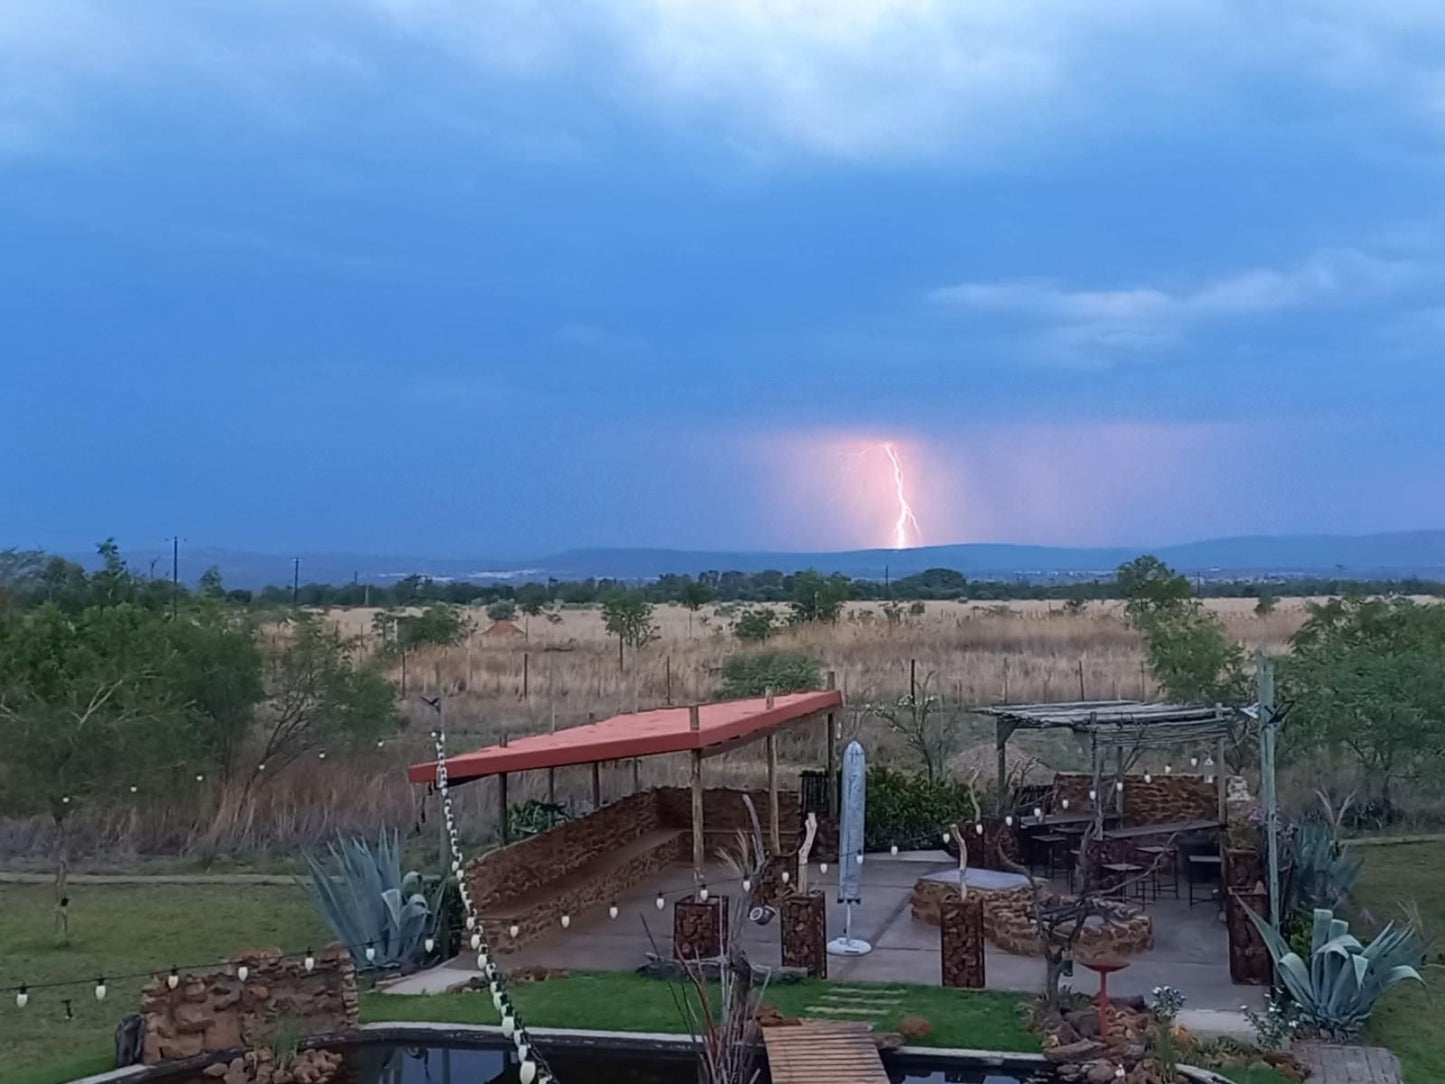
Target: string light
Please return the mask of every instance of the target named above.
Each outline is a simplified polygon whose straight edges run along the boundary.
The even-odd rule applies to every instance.
[[[781,882],[785,885],[790,883],[791,876],[789,871],[783,870],[781,874]]]
[[[1033,810],[1033,816],[1038,820],[1043,820],[1043,810],[1037,806]]]
[[[942,842],[945,846],[950,843],[951,839],[951,835],[948,831],[944,831],[941,835]]]
[[[537,1079],[548,1081],[551,1076],[544,1059],[530,1056],[531,1050],[525,1027],[512,1009],[506,996],[501,973],[496,964],[487,954],[484,930],[478,920],[475,907],[465,880],[461,875],[461,853],[453,837],[451,847],[453,855],[453,871],[459,883],[459,891],[469,930],[476,930],[481,945],[478,960],[491,985],[494,1006],[504,1018],[511,1017],[519,1062],[533,1067],[523,1078],[528,1084]],[[453,823],[454,814],[450,803],[445,737],[441,729],[432,732],[436,755],[436,784],[441,796],[442,810],[450,828]],[[514,938],[519,934],[519,926],[514,921],[509,928]],[[570,925],[570,915],[565,914],[560,917],[564,929]],[[659,910],[665,905],[660,892],[658,898]]]
[[[1013,827],[1013,817],[1010,813],[1004,817],[1006,827]]]
[[[976,836],[982,836],[984,833],[984,826],[981,822],[977,822],[974,827]]]
[[[104,976],[97,977],[94,994],[96,1001],[102,1001],[106,998],[107,989]]]
[[[1144,782],[1147,784],[1152,783],[1152,774],[1146,770],[1144,777]]]
[[[1166,775],[1172,774],[1172,764],[1166,763],[1164,770]]]
[[[825,862],[820,862],[820,873],[826,875],[828,867],[828,864]]]
[[[706,884],[704,883],[699,886],[698,897],[700,902],[707,902],[709,895],[709,891]]]
[[[470,939],[470,946],[473,951],[475,951],[479,949],[481,945],[481,935],[474,932]]]
[[[609,918],[614,920],[618,917],[619,911],[618,903],[613,902],[609,907]]]
[[[745,876],[742,880],[741,884],[742,890],[745,894],[751,892],[752,884],[751,878]]]
[[[303,964],[305,971],[309,973],[313,971],[315,966],[315,958],[312,950],[308,948],[304,957]]]
[[[1092,787],[1088,792],[1088,797],[1091,802],[1097,801],[1097,791]]]
[[[890,854],[895,857],[899,854],[899,846],[895,843],[890,846]]]
[[[1066,811],[1069,809],[1070,804],[1070,800],[1067,798],[1063,798],[1061,801],[1062,808]]]
[[[1122,780],[1118,780],[1120,781],[1116,781],[1115,786],[1116,792],[1122,793],[1124,789],[1124,784]]]
[[[855,856],[856,864],[862,865],[864,861],[864,855],[860,852]]]
[[[515,939],[519,936],[520,929],[519,925],[513,922],[509,927],[509,934],[511,938]]]
[[[16,993],[15,999],[17,1008],[24,1009],[28,1003],[29,997],[28,988],[22,983]]]
[[[249,973],[249,968],[243,964],[237,967],[236,972],[238,980],[243,983],[247,980]]]
[[[570,928],[571,919],[570,915],[564,913],[560,918],[560,924],[564,930]]]
[[[424,941],[424,951],[429,955],[434,951],[435,945],[435,939],[432,937],[427,937]]]
[[[175,990],[179,984],[179,974],[177,968],[173,967],[166,979],[167,987],[171,990]]]

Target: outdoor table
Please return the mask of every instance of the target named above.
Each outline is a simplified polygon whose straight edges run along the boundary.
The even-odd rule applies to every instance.
[[[1177,835],[1217,829],[1221,827],[1220,822],[1216,820],[1191,820],[1106,829],[1103,834],[1103,839],[1122,840],[1143,838],[1153,836]]]
[[[1090,811],[1062,812],[1047,814],[1041,818],[1036,818],[1031,816],[1020,818],[1021,827],[1025,829],[1071,825],[1086,825],[1094,821],[1094,813]],[[1103,817],[1107,821],[1119,819],[1119,814],[1106,812]]]

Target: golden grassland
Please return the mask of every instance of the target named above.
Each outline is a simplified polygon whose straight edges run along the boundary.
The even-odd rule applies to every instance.
[[[403,767],[431,756],[427,734],[436,718],[420,697],[440,694],[453,752],[627,711],[708,699],[717,691],[723,659],[742,648],[732,635],[727,609],[709,604],[695,614],[672,604],[655,608],[658,639],[644,648],[619,655],[597,608],[564,608],[551,616],[516,618],[521,634],[493,635],[482,611],[464,644],[419,650],[389,664],[393,678],[406,684],[401,708],[409,723],[405,736],[376,748],[297,763],[248,795],[241,786],[207,786],[201,794],[88,821],[78,816],[80,843],[122,865],[138,852],[209,857],[241,851],[289,851],[338,831],[393,825],[427,838],[434,802],[406,781]],[[838,624],[786,628],[771,645],[807,651],[832,672],[847,701],[842,721],[845,738],[860,737],[874,762],[905,763],[908,751],[871,708],[907,693],[911,672],[951,707],[1005,702],[1153,696],[1139,635],[1124,624],[1118,603],[1091,603],[1082,613],[1068,613],[1058,602],[1018,601],[1010,603],[928,602],[921,613],[889,625],[877,603],[850,603]],[[1304,600],[1283,600],[1269,616],[1255,615],[1253,599],[1210,600],[1231,635],[1248,645],[1282,649],[1307,614]],[[590,770],[559,769],[550,792],[544,772],[512,778],[509,797],[591,801]],[[486,780],[457,789],[462,832],[474,841],[492,836],[497,822],[496,782]],[[969,715],[962,720],[966,745],[952,766],[962,774],[992,770],[992,736],[984,720]],[[1041,770],[1079,766],[1080,755],[1067,738],[1055,735],[1011,744],[1018,759],[1037,758]],[[746,748],[709,762],[710,782],[740,784],[763,778],[759,749]],[[0,823],[0,855],[46,854],[45,821]],[[792,733],[779,744],[785,772],[822,765],[821,733]],[[327,610],[325,615],[343,632],[361,637],[375,651],[374,609]],[[682,782],[687,767],[680,758],[658,758],[642,765],[642,784]],[[633,783],[630,765],[603,767],[603,799],[624,793]]]

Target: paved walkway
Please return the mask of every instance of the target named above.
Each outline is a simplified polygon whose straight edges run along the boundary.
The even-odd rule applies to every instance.
[[[941,980],[939,928],[911,920],[909,898],[917,878],[949,866],[949,858],[940,852],[908,856],[870,855],[863,869],[863,904],[852,909],[852,934],[872,943],[873,951],[862,957],[829,959],[829,979],[850,982],[938,984]],[[1110,991],[1120,996],[1147,995],[1158,985],[1172,985],[1187,994],[1188,1008],[1237,1013],[1242,1005],[1262,1007],[1264,988],[1233,985],[1228,972],[1226,933],[1215,906],[1165,900],[1149,905],[1155,920],[1155,949],[1130,957],[1130,968],[1110,977]],[[572,917],[570,926],[503,958],[507,968],[527,966],[598,970],[630,970],[642,963],[651,947],[648,930],[664,955],[671,950],[671,914],[654,909],[655,894],[662,889],[671,901],[692,887],[689,869],[669,869],[619,900],[619,918],[610,920],[605,906]],[[1041,990],[1045,970],[1040,957],[1013,955],[989,945],[985,951],[988,988],[1035,993]],[[747,925],[744,944],[755,963],[776,967],[780,962],[778,922],[762,927]],[[814,865],[810,885],[827,893],[829,932],[835,935],[843,930],[844,908],[836,903],[836,870],[832,865],[822,878]],[[1092,995],[1097,989],[1095,976],[1080,969],[1072,981],[1081,992]],[[726,891],[731,876],[718,867],[707,873],[713,891]]]
[[[1307,1084],[1401,1084],[1404,1076],[1397,1057],[1387,1049],[1376,1047],[1342,1046],[1314,1043],[1302,1043],[1295,1046],[1294,1053],[1312,1071]]]

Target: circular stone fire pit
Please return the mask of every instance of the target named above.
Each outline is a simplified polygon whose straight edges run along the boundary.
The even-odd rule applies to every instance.
[[[970,897],[982,900],[984,935],[997,948],[1020,955],[1041,955],[1036,924],[1032,917],[1033,893],[1027,878],[1021,874],[970,868],[965,875]],[[1109,918],[1090,917],[1080,935],[1078,949],[1083,952],[1125,954],[1145,951],[1153,946],[1151,917],[1137,904],[1119,901],[1101,901],[1100,905],[1109,911]],[[939,907],[943,898],[958,893],[958,870],[953,868],[925,876],[916,882],[911,898],[911,913],[914,920],[933,925],[940,924]]]

